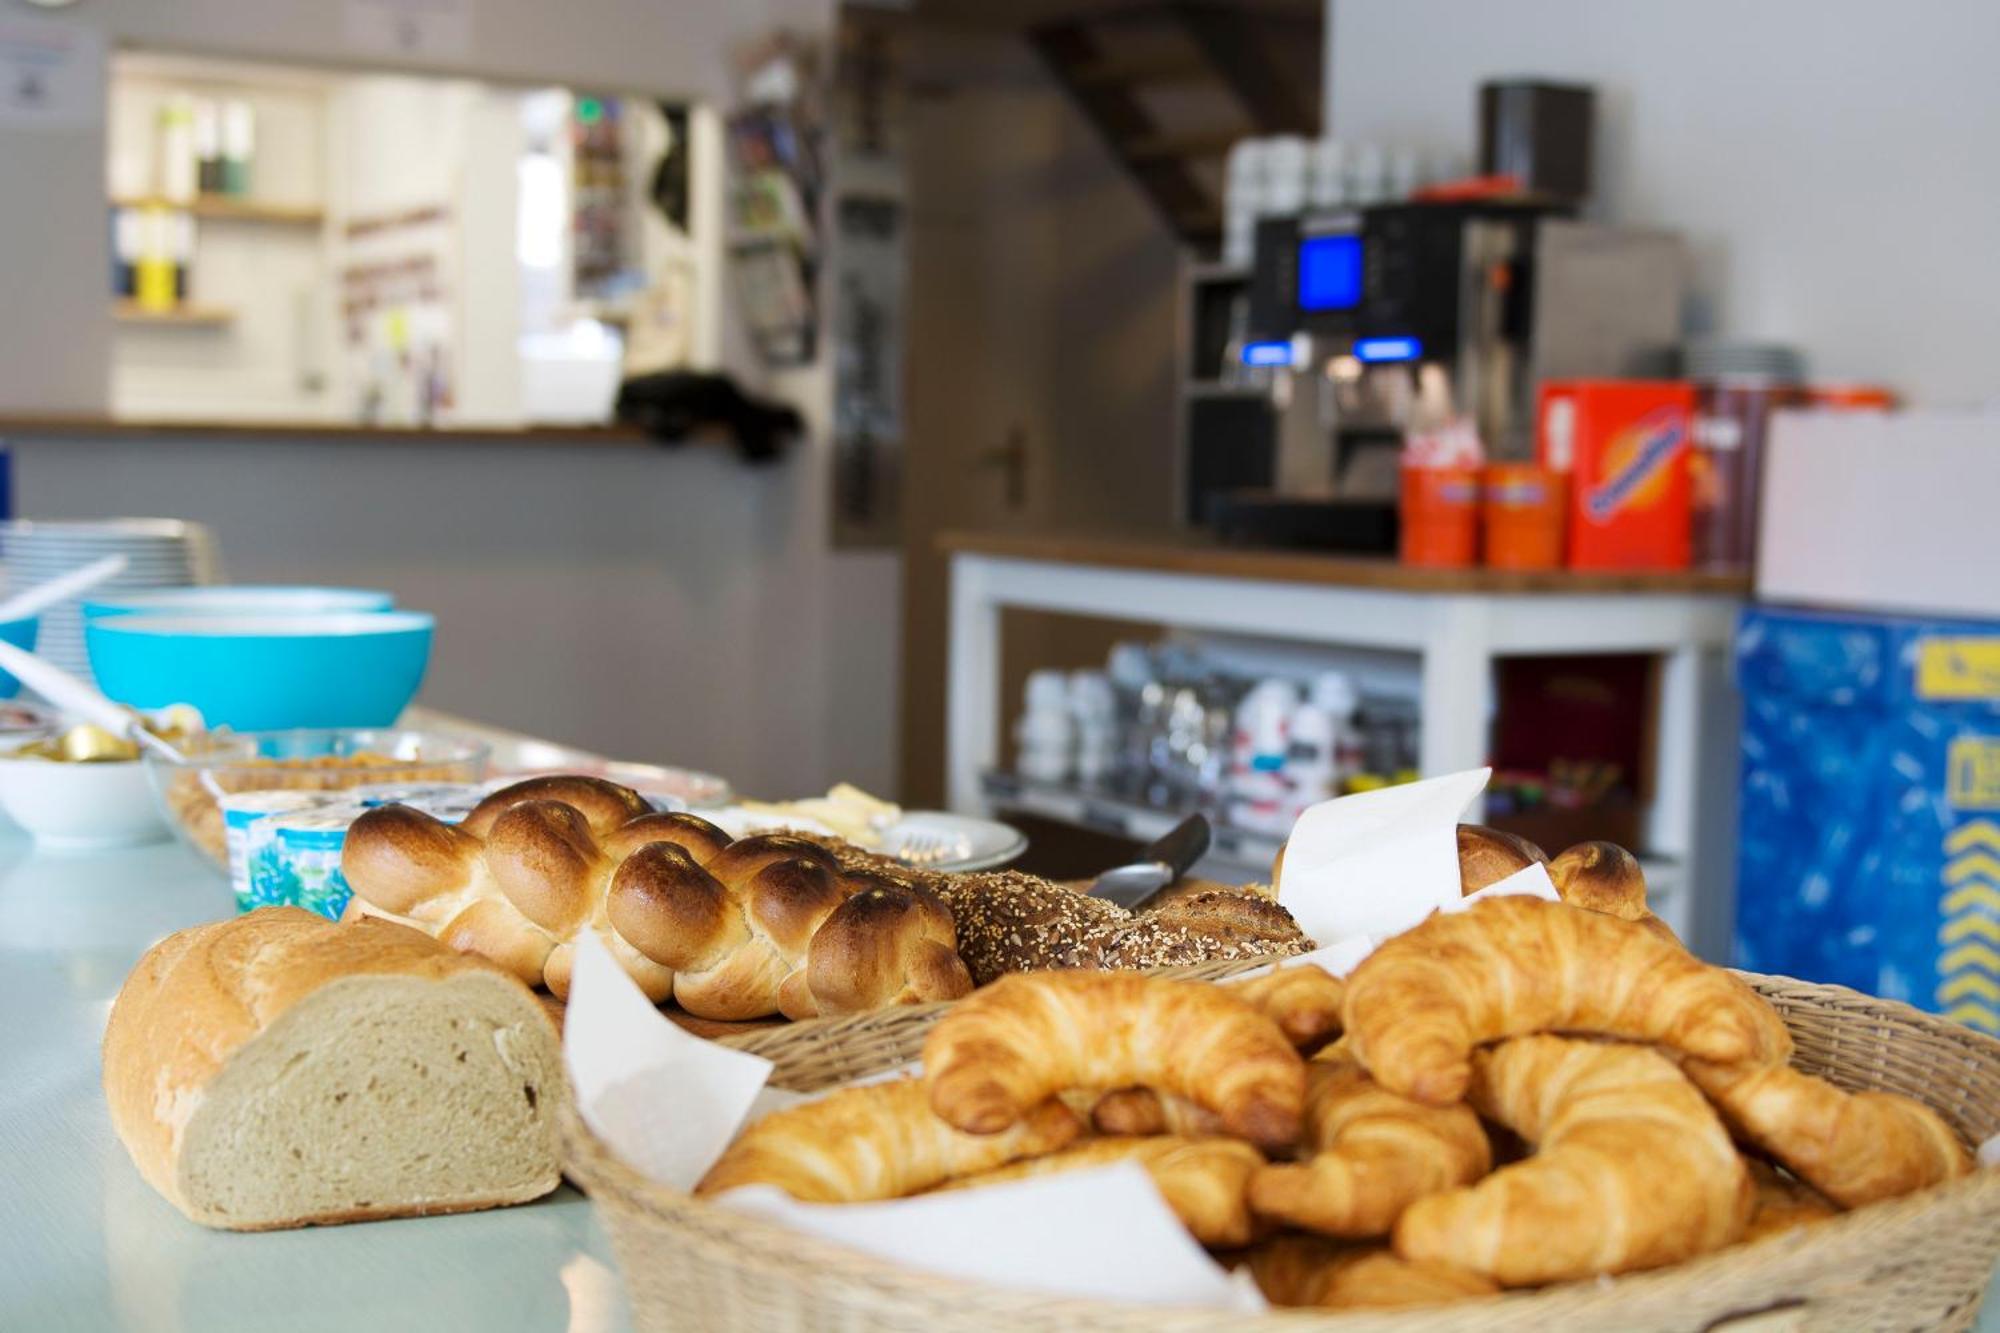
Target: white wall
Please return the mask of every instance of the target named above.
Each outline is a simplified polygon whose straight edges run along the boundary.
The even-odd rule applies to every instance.
[[[1327,123],[1333,135],[1476,150],[1476,85],[1488,77],[1533,75],[1592,82],[1600,88],[1598,176],[1601,211],[1612,220],[1661,223],[1685,230],[1698,254],[1699,320],[1725,333],[1795,341],[1822,377],[1884,379],[1920,401],[1943,404],[1985,399],[2000,390],[1994,352],[2000,348],[2000,171],[1994,170],[2000,107],[2000,5],[1990,0],[1926,0],[1920,4],[1841,0],[1330,0]]]

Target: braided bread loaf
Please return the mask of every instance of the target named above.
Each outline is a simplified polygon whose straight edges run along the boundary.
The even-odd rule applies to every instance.
[[[691,1014],[714,1019],[749,1019],[779,1013],[795,1018],[957,997],[971,991],[971,979],[957,956],[952,915],[923,887],[842,870],[825,849],[804,839],[773,833],[735,840],[697,815],[654,813],[634,791],[591,777],[553,777],[527,780],[492,794],[456,827],[399,804],[370,810],[349,828],[342,869],[354,893],[349,914],[385,916],[423,929],[456,948],[485,955],[527,982],[566,996],[577,935],[593,930],[651,1000],[674,999]]]

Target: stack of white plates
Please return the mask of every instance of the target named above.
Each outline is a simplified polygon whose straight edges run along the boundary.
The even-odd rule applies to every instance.
[[[77,598],[63,602],[41,613],[36,652],[86,680],[91,680],[82,626],[80,602],[111,592],[180,587],[216,581],[217,559],[213,535],[201,525],[172,519],[120,518],[99,520],[18,520],[0,523],[0,559],[4,559],[9,592],[23,590],[112,554],[123,554],[127,560],[125,571]]]

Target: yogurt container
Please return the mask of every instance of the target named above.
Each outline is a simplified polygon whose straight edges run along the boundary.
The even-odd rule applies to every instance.
[[[339,919],[352,893],[341,871],[341,857],[348,828],[367,808],[348,799],[335,804],[297,812],[270,815],[250,825],[247,854],[249,891],[245,909],[271,905],[291,905],[305,908],[333,920]]]
[[[446,823],[457,824],[488,794],[488,785],[478,784],[419,783],[415,784],[378,784],[351,789],[341,795],[367,809],[394,803],[407,805]]]
[[[294,814],[343,803],[341,794],[316,791],[277,789],[224,793],[217,800],[223,818],[229,875],[241,911],[258,904],[251,903],[248,862],[249,836],[252,827],[269,816],[280,814]]]

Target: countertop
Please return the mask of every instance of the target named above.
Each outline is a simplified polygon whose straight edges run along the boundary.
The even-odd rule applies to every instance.
[[[40,1333],[253,1333],[331,1330],[476,1329],[552,1333],[627,1333],[629,1310],[609,1244],[586,1199],[569,1185],[536,1203],[486,1212],[254,1234],[211,1231],[187,1221],[144,1184],[111,1131],[100,1087],[99,1044],[112,999],[141,952],[171,931],[235,913],[228,883],[176,841],[75,855],[38,853],[24,836],[0,822],[0,1011],[9,1030],[0,1043],[0,1154],[7,1186],[0,1190],[0,1329]],[[419,709],[404,724],[470,731],[490,741],[501,765],[565,762],[582,753]]]
[[[1431,569],[1405,565],[1392,558],[1225,546],[1198,538],[951,532],[939,536],[939,547],[951,554],[970,554],[1172,574],[1199,575],[1413,592],[1518,594],[1541,593],[1669,594],[1707,593],[1745,597],[1753,586],[1749,575],[1698,572],[1632,573]]]
[[[413,444],[555,446],[635,448],[671,448],[637,428],[622,424],[546,426],[375,426],[338,422],[264,421],[131,421],[99,416],[0,416],[0,439],[149,440],[159,441],[216,440],[341,443],[361,445],[409,445]],[[693,445],[728,442],[723,434],[699,433],[684,442]]]

